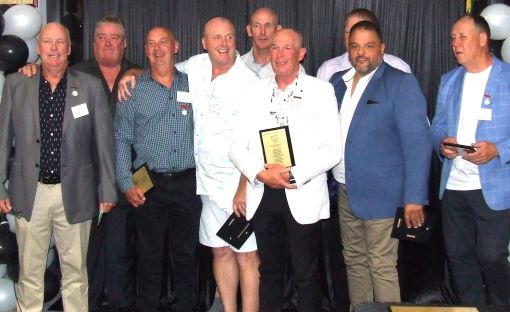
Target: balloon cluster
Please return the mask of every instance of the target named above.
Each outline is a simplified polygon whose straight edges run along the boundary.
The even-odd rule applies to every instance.
[[[14,291],[14,283],[18,282],[19,271],[18,248],[15,233],[15,217],[11,214],[5,215],[0,213],[0,312],[9,312],[16,308],[16,299]],[[50,268],[55,261],[56,255],[56,251],[52,244],[49,249],[44,280],[44,301],[46,302],[54,298],[58,293],[60,289],[60,283],[58,275]]]
[[[496,40],[504,40],[501,49],[501,53],[502,59],[506,62],[510,63],[510,6],[502,3],[496,3],[488,6],[482,11],[480,15],[484,17],[489,25],[491,33],[491,39]]]
[[[0,71],[5,72],[12,72],[16,70],[27,62],[35,62],[38,58],[36,50],[36,37],[41,29],[42,23],[41,17],[38,11],[32,6],[23,4],[13,6],[6,10],[4,14],[0,14]]]

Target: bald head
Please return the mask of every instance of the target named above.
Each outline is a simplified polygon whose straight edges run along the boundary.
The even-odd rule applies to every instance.
[[[251,14],[249,22],[246,27],[246,31],[249,37],[252,38],[252,42],[254,50],[264,51],[268,51],[270,45],[275,31],[281,28],[279,24],[279,19],[277,13],[271,8],[264,7],[256,10]]]
[[[211,61],[214,70],[219,70],[220,72],[224,72],[229,69],[234,65],[236,57],[236,35],[233,23],[228,19],[224,17],[214,17],[207,22],[204,27],[204,33],[202,39],[202,43],[203,47],[207,52]]]
[[[223,26],[231,29],[231,31],[235,38],[235,27],[232,21],[225,17],[213,17],[205,23],[203,30],[203,37],[204,37],[208,34],[210,35],[213,30],[219,26]]]
[[[271,21],[274,25],[278,25],[279,23],[279,18],[277,13],[273,9],[266,7],[262,7],[257,9],[250,15],[250,19],[249,22],[252,26],[256,21],[256,20],[262,17],[266,18],[271,20]]]
[[[283,90],[285,86],[292,82],[295,78],[299,71],[300,62],[302,61],[306,53],[306,49],[303,46],[303,36],[298,32],[289,28],[286,28],[279,30],[275,33],[270,49],[270,55],[271,63],[277,79],[280,88]]]
[[[162,69],[164,70],[173,69],[175,59],[175,55],[178,51],[179,45],[173,33],[170,29],[163,27],[155,27],[148,31],[145,46],[146,54],[150,62],[151,70]]]

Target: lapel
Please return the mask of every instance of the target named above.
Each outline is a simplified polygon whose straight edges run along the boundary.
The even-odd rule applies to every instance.
[[[486,85],[481,103],[480,108],[490,109],[493,110],[495,103],[499,103],[497,88],[499,84],[498,76],[500,78],[501,65],[500,61],[495,57],[493,55],[493,62],[492,66]],[[477,127],[477,136],[478,134],[478,130],[481,128],[487,127],[488,125],[487,121],[479,120]],[[489,104],[484,103],[487,97],[490,97]],[[478,135],[475,139],[479,140]],[[496,98],[493,97],[496,96]]]
[[[27,98],[28,103],[32,111],[33,118],[35,126],[35,131],[34,136],[38,139],[40,135],[40,125],[39,102],[39,94],[40,72],[40,67],[38,72],[33,78],[29,78],[27,84],[27,95],[29,95]]]
[[[376,88],[379,84],[381,79],[383,79],[383,75],[386,67],[386,62],[382,61],[370,81],[363,93],[359,101],[355,111],[349,127],[348,136],[353,133],[355,133],[355,128],[361,124],[363,118],[364,112],[367,108],[367,104],[368,100],[372,100],[374,92]],[[350,90],[346,90],[345,92],[350,92]]]
[[[498,77],[500,77],[499,73],[501,70],[501,62],[495,57],[493,57],[493,63],[491,71],[489,75],[487,83],[484,92],[484,100],[486,95],[491,97],[491,103],[495,103],[495,100],[497,103],[499,99],[494,99],[493,96],[497,94],[497,88],[499,84],[499,80]],[[482,103],[481,107],[487,108],[491,108],[491,110],[493,106],[489,104],[490,105],[484,105],[482,99]]]
[[[66,99],[62,135],[64,137],[66,130],[73,119],[74,119],[71,108],[76,105],[81,103],[85,103],[85,101],[79,102],[79,99],[82,98],[83,92],[79,92],[81,91],[79,87],[79,82],[76,76],[76,72],[69,68],[68,67],[67,74]]]

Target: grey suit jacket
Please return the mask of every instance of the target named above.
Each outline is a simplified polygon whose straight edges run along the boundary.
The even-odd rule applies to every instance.
[[[112,118],[106,95],[100,80],[90,75],[69,68],[67,75],[67,93],[61,145],[61,181],[64,207],[68,222],[73,223],[83,222],[92,218],[98,213],[99,202],[117,202],[114,170]],[[10,198],[14,211],[30,221],[34,204],[39,174],[40,148],[39,94],[40,68],[38,74],[31,78],[15,73],[8,76],[4,83],[2,100],[0,106],[0,199]],[[71,108],[84,103],[87,105],[88,114],[82,117],[74,118]],[[9,179],[8,191],[3,185]],[[12,145],[15,145],[15,152],[12,156]]]

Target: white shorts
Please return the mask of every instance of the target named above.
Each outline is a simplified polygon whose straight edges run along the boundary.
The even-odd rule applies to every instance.
[[[216,235],[218,231],[232,213],[232,209],[228,210],[219,207],[217,203],[211,199],[211,197],[207,195],[201,195],[202,205],[202,209],[200,221],[199,238],[199,242],[203,245],[215,248],[229,246],[234,252],[249,252],[257,250],[257,246],[256,242],[255,233],[252,233],[240,249],[235,248]]]

